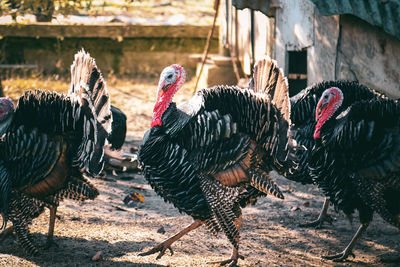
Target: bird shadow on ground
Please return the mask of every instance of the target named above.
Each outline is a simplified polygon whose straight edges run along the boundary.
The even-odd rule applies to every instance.
[[[30,256],[23,252],[16,242],[14,236],[8,238],[1,243],[0,254],[12,255],[19,258],[27,260],[40,266],[69,266],[77,264],[76,258],[80,258],[79,265],[86,266],[150,266],[166,266],[164,265],[149,263],[134,263],[128,260],[124,261],[120,259],[116,260],[129,254],[135,254],[154,243],[145,241],[140,242],[130,241],[122,241],[111,243],[105,240],[89,240],[81,238],[55,236],[54,239],[55,244],[48,249],[44,247],[47,236],[46,234],[35,233],[31,235],[33,243],[39,250],[39,256]],[[92,257],[101,250],[101,259],[97,261],[92,260]]]

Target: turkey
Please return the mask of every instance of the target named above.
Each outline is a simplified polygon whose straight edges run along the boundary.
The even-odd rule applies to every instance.
[[[50,219],[48,243],[52,241],[56,211],[59,202],[65,198],[82,201],[88,199],[94,199],[98,194],[98,190],[85,178],[97,176],[102,170],[104,163],[104,154],[103,147],[111,131],[111,124],[110,97],[105,83],[97,67],[93,58],[82,50],[75,55],[75,59],[71,68],[72,80],[68,95],[45,91],[28,91],[18,100],[18,104],[15,110],[12,102],[7,98],[0,98],[0,134],[3,136],[0,141],[0,211],[3,216],[3,230],[8,220],[12,222],[17,237],[17,241],[24,251],[32,255],[38,254],[38,249],[32,244],[29,234],[29,226],[34,218],[40,215],[46,206],[50,208]]]
[[[227,86],[217,86],[199,91],[188,101],[178,106],[171,99],[185,81],[185,70],[180,66],[175,64],[165,68],[161,74],[151,126],[144,136],[143,142],[139,148],[138,157],[145,177],[156,193],[175,206],[180,211],[193,217],[194,222],[182,231],[146,252],[139,254],[143,256],[159,252],[157,259],[161,258],[168,248],[172,253],[171,244],[183,236],[203,224],[214,234],[223,231],[233,247],[231,258],[217,263],[235,265],[240,257],[238,252],[241,221],[241,208],[250,203],[254,203],[258,197],[268,194],[283,199],[283,195],[268,173],[274,169],[281,173],[285,173],[296,167],[294,155],[294,145],[288,135],[289,118],[290,114],[287,82],[282,72],[271,59],[264,59],[257,64],[254,71],[254,82],[250,90]]]
[[[299,159],[299,167],[292,173],[288,173],[286,178],[304,184],[312,184],[313,182],[312,178],[309,173],[308,164],[309,156],[314,144],[313,134],[316,122],[314,112],[317,105],[317,102],[325,90],[332,87],[340,87],[344,96],[344,100],[340,109],[344,110],[356,101],[367,100],[383,97],[380,94],[356,82],[344,81],[326,81],[314,85],[301,91],[296,95],[290,98],[291,106],[291,130],[293,137],[299,145],[303,146],[307,149],[297,151]],[[327,211],[329,204],[329,199],[325,198],[323,206],[317,219],[309,223],[302,224],[299,226],[308,227],[321,227],[324,221],[331,222],[332,219],[327,215]]]
[[[337,261],[344,260],[350,255],[354,256],[352,251],[356,242],[372,220],[374,212],[378,213],[384,220],[400,229],[400,103],[396,100],[391,100],[384,97],[356,100],[345,106],[346,96],[339,87],[332,87],[325,90],[319,100],[315,112],[315,118],[316,122],[313,137],[315,141],[315,145],[310,153],[309,164],[310,174],[313,180],[335,206],[349,216],[358,209],[361,224],[348,246],[339,254],[326,256],[325,258]]]

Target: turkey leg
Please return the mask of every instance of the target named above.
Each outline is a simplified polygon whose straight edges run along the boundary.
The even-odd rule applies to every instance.
[[[223,261],[209,262],[206,264],[219,264],[222,266],[226,265],[231,267],[232,266],[237,266],[237,263],[239,259],[244,259],[244,257],[240,255],[239,256],[238,249],[239,248],[233,247],[232,253],[230,259],[224,260]],[[242,215],[240,215],[234,222],[235,225],[239,232],[240,232],[242,221]],[[237,241],[238,244],[239,242],[239,240],[235,240]]]
[[[57,206],[51,206],[49,207],[50,213],[50,217],[48,233],[46,245],[46,248],[48,248],[55,244],[53,240],[54,230],[55,221],[56,217]]]
[[[323,205],[323,206],[317,219],[311,222],[302,224],[299,224],[299,227],[310,227],[321,228],[323,224],[325,221],[331,224],[332,224],[333,219],[327,214],[327,212],[329,205],[330,202],[328,198],[325,198]]]
[[[156,258],[157,260],[161,258],[165,253],[166,250],[169,249],[172,257],[173,253],[173,251],[170,246],[176,241],[185,235],[193,230],[194,230],[203,224],[203,222],[199,220],[195,220],[194,222],[178,233],[164,241],[150,250],[146,252],[140,253],[139,256],[145,256],[160,252]]]
[[[361,224],[356,233],[348,245],[341,253],[334,255],[323,256],[323,258],[330,260],[336,261],[340,261],[344,260],[350,255],[353,257],[355,257],[354,253],[352,251],[356,242],[359,238],[365,231],[369,224],[369,223],[370,222]]]

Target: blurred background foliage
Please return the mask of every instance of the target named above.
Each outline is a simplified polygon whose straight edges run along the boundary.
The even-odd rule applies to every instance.
[[[79,9],[85,8],[86,9],[90,9],[93,0],[24,0],[20,1],[16,0],[0,0],[0,15],[10,15],[15,19],[19,15],[31,14],[35,15],[38,22],[50,22],[55,12],[56,11],[63,14],[70,14],[75,12]]]
[[[0,0],[0,16],[11,16],[13,22],[24,23],[24,20],[18,20],[17,17],[22,17],[28,15],[34,15],[37,22],[52,22],[52,19],[60,20],[59,15],[65,16],[72,15],[103,16],[116,16],[120,15],[145,19],[156,20],[161,17],[173,16],[179,14],[187,15],[185,21],[189,24],[211,24],[214,12],[213,7],[214,0]]]

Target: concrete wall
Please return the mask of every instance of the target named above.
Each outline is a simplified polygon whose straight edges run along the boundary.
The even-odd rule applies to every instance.
[[[339,79],[358,80],[360,83],[384,93],[389,96],[395,98],[400,98],[400,41],[387,34],[381,29],[371,25],[353,16],[344,15],[340,17],[341,36],[338,53],[337,78]]]
[[[336,80],[340,79],[357,80],[361,83],[395,98],[400,98],[400,41],[382,30],[354,16],[346,15],[321,16],[310,0],[279,0],[278,7],[275,12],[275,18],[269,18],[259,12],[255,12],[255,59],[257,60],[265,54],[272,55],[287,75],[288,71],[288,51],[296,51],[307,50],[307,84],[311,85],[326,80]],[[221,20],[222,28],[228,28],[228,34],[238,34],[234,37],[221,34],[238,53],[243,72],[250,76],[251,70],[250,13],[250,9],[238,10],[231,6],[227,26],[225,16]],[[226,9],[225,4],[228,0],[223,0],[222,8]],[[222,17],[227,12],[222,12]]]
[[[39,72],[46,74],[57,74],[68,77],[70,66],[73,60],[73,55],[83,47],[95,58],[98,65],[104,74],[112,73],[123,76],[132,76],[141,75],[158,77],[163,68],[171,64],[177,63],[183,65],[191,77],[195,74],[196,63],[189,60],[190,54],[203,52],[209,27],[201,27],[189,26],[188,29],[180,25],[178,29],[171,26],[166,28],[162,26],[149,29],[144,27],[142,32],[139,26],[132,27],[132,34],[128,31],[130,27],[120,26],[115,26],[107,33],[103,27],[102,32],[83,25],[69,26],[65,28],[51,25],[29,25],[30,29],[19,28],[14,29],[10,26],[0,25],[0,35],[4,38],[0,38],[0,64],[37,64]],[[216,34],[212,41],[211,48],[211,53],[216,53],[218,49],[218,39]],[[42,32],[41,36],[35,36],[35,30]],[[42,27],[48,27],[49,31],[45,31]]]
[[[276,38],[273,56],[277,61],[279,65],[284,71],[286,74],[288,71],[288,66],[287,51],[299,51],[305,49],[314,45],[314,12],[315,12],[313,4],[309,1],[293,0],[280,0],[280,8],[276,9],[275,30],[275,38]]]
[[[314,29],[315,33],[314,38],[314,45],[307,49],[307,79],[308,86],[325,80],[335,80],[335,70],[337,47],[339,32],[339,16],[320,16],[315,12],[314,21]]]
[[[290,7],[287,1],[281,1],[281,9],[277,9],[276,26],[276,41],[274,54],[280,66],[287,72],[287,51],[307,49],[307,84],[311,85],[326,80],[356,80],[369,87],[377,90],[391,97],[400,98],[400,41],[386,33],[381,29],[370,24],[354,16],[348,15],[321,16],[309,1],[290,1]]]

